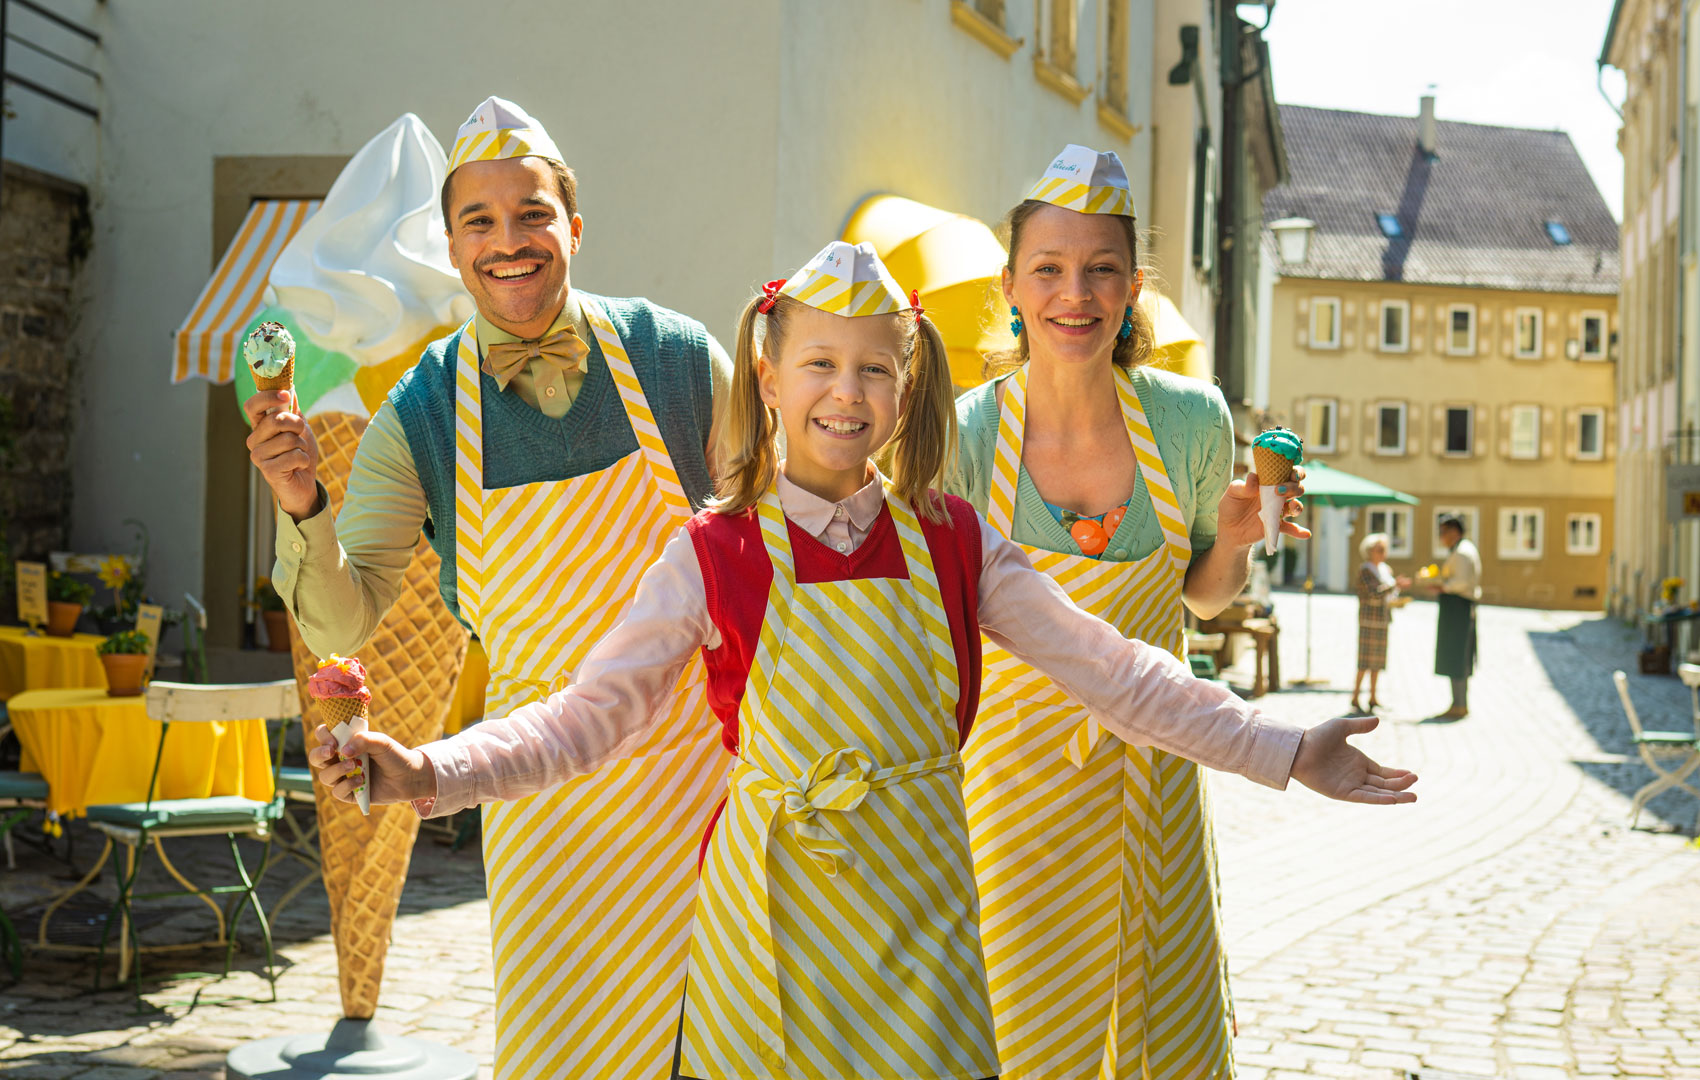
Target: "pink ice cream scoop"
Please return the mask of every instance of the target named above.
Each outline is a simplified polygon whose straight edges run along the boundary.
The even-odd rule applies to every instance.
[[[366,685],[366,672],[358,658],[333,657],[324,662],[308,680],[308,690],[316,699],[351,698],[369,704],[372,699],[371,691]]]

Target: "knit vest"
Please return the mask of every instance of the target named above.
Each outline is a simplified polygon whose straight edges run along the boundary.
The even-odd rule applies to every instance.
[[[481,372],[485,490],[570,479],[606,470],[640,448],[595,335],[590,336],[588,366],[578,398],[563,418],[552,419],[511,393],[504,393],[490,375]],[[695,508],[712,493],[705,452],[713,413],[707,331],[699,322],[639,298],[608,298],[581,293],[598,302],[614,324],[649,403],[685,493]],[[459,331],[428,346],[417,364],[403,375],[388,396],[403,426],[429,509],[424,533],[441,560],[440,591],[450,611],[460,618],[456,581],[455,516],[455,367],[462,335]],[[496,537],[497,556],[505,538]]]

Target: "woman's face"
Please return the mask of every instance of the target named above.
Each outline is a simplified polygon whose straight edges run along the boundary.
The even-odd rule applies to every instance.
[[[1027,334],[1030,355],[1038,362],[1079,363],[1106,362],[1115,346],[1126,308],[1137,296],[1142,277],[1134,268],[1126,230],[1120,219],[1111,215],[1081,213],[1046,204],[1027,218],[1010,268],[1003,271],[1003,290],[1007,302],[1018,310]]]
[[[1371,563],[1378,564],[1384,562],[1387,556],[1387,546],[1381,543],[1377,543],[1370,548],[1368,552],[1368,558]]]

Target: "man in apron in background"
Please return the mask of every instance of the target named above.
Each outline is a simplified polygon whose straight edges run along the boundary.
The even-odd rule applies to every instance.
[[[1453,701],[1449,709],[1438,715],[1442,719],[1461,719],[1468,715],[1467,682],[1473,670],[1477,646],[1475,610],[1481,595],[1481,562],[1477,547],[1466,537],[1463,518],[1449,514],[1441,518],[1438,528],[1439,538],[1450,551],[1435,582],[1440,589],[1436,648],[1435,672],[1450,679]]]
[[[730,382],[730,361],[699,322],[642,300],[601,297],[569,287],[569,264],[583,236],[574,175],[542,126],[516,105],[492,96],[459,129],[441,196],[451,255],[478,313],[454,334],[430,345],[375,413],[354,459],[345,504],[334,518],[314,477],[318,451],[292,399],[262,391],[244,406],[257,425],[249,447],[279,504],[275,582],[308,647],[318,656],[357,653],[390,606],[422,528],[442,560],[441,589],[448,608],[480,638],[491,662],[486,714],[498,717],[570,680],[590,647],[620,619],[643,571],[709,493],[713,419]],[[665,1078],[669,1072],[689,941],[700,836],[724,790],[725,752],[704,698],[701,660],[688,667],[665,721],[621,763],[551,793],[486,808],[484,836],[497,985],[496,1075],[500,1078]]]

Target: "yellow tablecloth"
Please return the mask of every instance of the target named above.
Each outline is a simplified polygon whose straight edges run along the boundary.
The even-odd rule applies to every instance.
[[[95,651],[96,646],[104,639],[99,635],[79,634],[66,638],[42,635],[31,637],[25,627],[0,627],[0,699],[9,699],[14,695],[28,690],[54,688],[107,688],[104,670]]]
[[[160,724],[147,717],[143,697],[110,698],[104,689],[27,690],[8,701],[9,716],[22,746],[21,770],[40,773],[50,786],[49,808],[65,816],[79,816],[91,805],[145,800],[160,736]],[[178,722],[169,726],[155,799],[194,798],[212,795],[233,795],[264,801],[273,797],[273,776],[264,719],[227,722]]]

